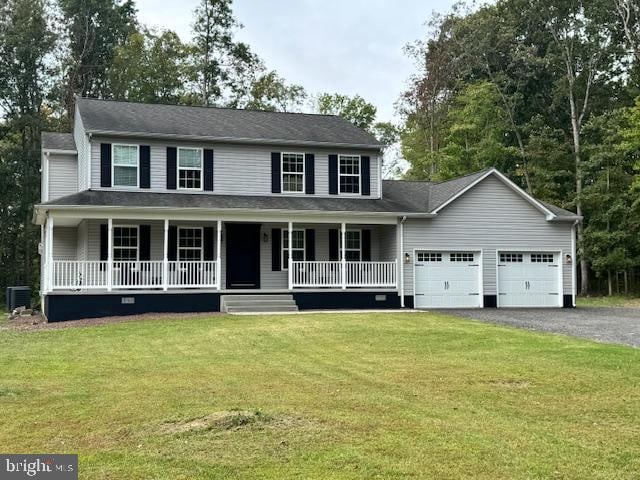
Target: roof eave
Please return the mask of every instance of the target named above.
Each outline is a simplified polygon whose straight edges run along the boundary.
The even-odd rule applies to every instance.
[[[328,147],[351,148],[374,150],[382,150],[386,146],[383,144],[369,144],[329,142],[276,139],[259,139],[235,137],[223,137],[191,135],[145,132],[136,132],[98,129],[86,129],[87,133],[94,135],[131,137],[152,138],[193,141],[216,142],[233,143],[259,145],[261,144],[274,145],[300,145],[318,147]]]

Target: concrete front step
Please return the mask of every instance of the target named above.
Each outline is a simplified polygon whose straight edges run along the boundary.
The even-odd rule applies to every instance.
[[[221,299],[221,310],[229,313],[242,312],[276,312],[281,311],[286,312],[297,311],[298,309],[292,295],[283,294],[265,295],[252,295],[223,295]]]

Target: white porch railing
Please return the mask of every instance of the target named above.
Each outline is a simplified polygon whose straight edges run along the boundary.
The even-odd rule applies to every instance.
[[[396,280],[397,262],[393,261],[345,261],[346,275],[344,279],[344,286],[350,287],[388,288],[397,286]],[[343,286],[342,261],[292,261],[292,287],[297,288],[334,287],[339,288]]]
[[[164,263],[161,259],[157,261],[113,261],[111,280],[113,289],[166,288],[217,288],[216,261],[167,261],[167,282],[164,281]],[[109,261],[84,261],[62,260],[53,262],[52,289],[105,289],[109,287],[108,270]]]

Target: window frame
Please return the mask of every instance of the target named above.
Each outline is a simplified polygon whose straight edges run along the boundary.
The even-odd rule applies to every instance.
[[[443,256],[442,252],[419,251],[421,252],[416,252],[416,262],[443,262]]]
[[[204,258],[204,234],[203,227],[195,226],[177,226],[176,243],[176,260],[179,262],[202,262]],[[200,247],[180,247],[180,232],[185,230],[199,230],[201,243]],[[180,260],[180,250],[194,250],[192,251],[200,250],[200,260]]]
[[[281,269],[287,272],[288,268],[288,247],[289,246],[285,247],[285,238],[288,245],[288,228],[282,228],[281,231]],[[303,246],[302,248],[292,248],[292,252],[302,250],[303,254],[303,261],[306,261],[306,229],[293,228],[292,233],[297,231],[302,232]]]
[[[338,194],[341,195],[354,196],[358,196],[362,195],[362,160],[361,155],[349,154],[338,154]],[[345,174],[341,173],[341,161],[343,157],[348,157],[357,158],[358,162],[358,192],[342,192],[341,187],[341,177],[355,177],[355,174]]]
[[[114,263],[121,262],[139,262],[140,250],[140,225],[122,224],[112,225],[112,257]],[[126,246],[127,247],[120,246],[116,246],[115,240],[116,236],[115,232],[117,228],[130,228],[135,229],[136,233],[136,247]],[[136,260],[116,260],[116,256],[115,253],[116,249],[121,250],[125,249],[129,250],[135,248],[136,252]]]
[[[306,176],[305,154],[302,152],[280,152],[280,172],[281,192],[284,194],[306,194],[306,189],[305,174]],[[302,172],[284,172],[284,155],[300,155],[302,158]],[[290,175],[301,175],[302,179],[302,191],[291,191],[285,190],[285,185],[284,178],[285,174]]]
[[[203,183],[204,152],[204,148],[198,147],[176,147],[176,186],[177,190],[192,191],[203,191]],[[180,150],[196,150],[200,152],[200,168],[188,167],[180,167]],[[180,170],[189,171],[198,171],[200,175],[200,188],[188,187],[180,187]]]
[[[111,148],[111,186],[113,187],[133,189],[136,188],[140,188],[140,145],[136,144],[118,143],[112,143]],[[118,166],[118,167],[133,168],[133,165],[116,165],[115,151],[118,146],[127,147],[136,147],[136,185],[116,185],[115,180],[115,167]]]
[[[347,262],[362,262],[363,239],[362,236],[362,229],[346,229],[345,232],[345,244],[346,242],[346,237],[348,233],[358,233],[359,237],[359,249],[347,248],[345,246],[344,253],[345,253],[344,257]],[[358,260],[347,260],[347,251],[358,251]],[[339,247],[339,251],[342,252],[342,235],[339,231],[339,241],[338,245]]]

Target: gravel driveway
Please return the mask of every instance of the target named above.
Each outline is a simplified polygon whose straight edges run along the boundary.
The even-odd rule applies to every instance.
[[[524,328],[531,330],[553,332],[590,339],[602,342],[622,344],[636,347],[640,347],[640,308],[626,308],[587,307],[571,309],[500,309],[491,308],[472,310],[452,310],[452,314],[471,319],[487,322]]]

